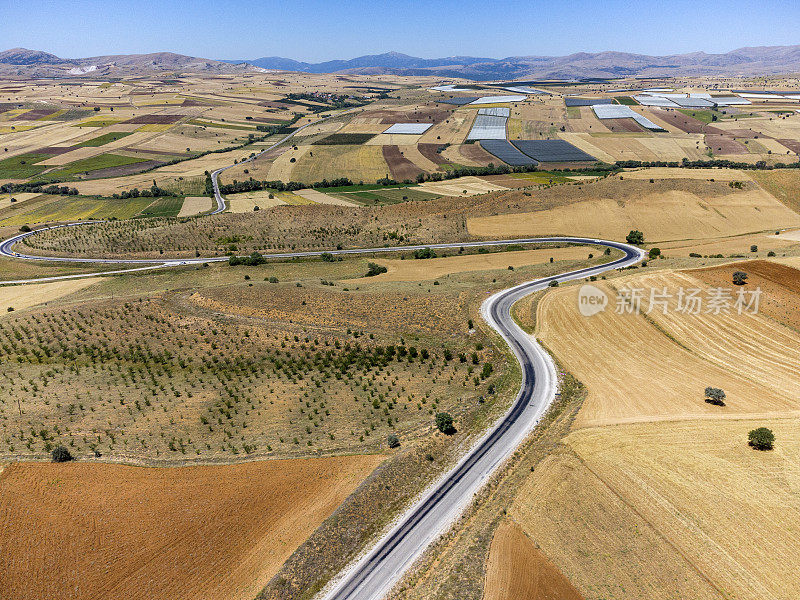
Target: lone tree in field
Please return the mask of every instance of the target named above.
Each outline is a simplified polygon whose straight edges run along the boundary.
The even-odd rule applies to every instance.
[[[387,438],[387,443],[390,449],[391,448],[396,448],[400,446],[400,442],[398,437],[394,434],[389,434]]]
[[[650,260],[652,260],[661,256],[661,251],[658,247],[654,247],[649,250],[648,256]]]
[[[629,244],[640,245],[644,244],[644,236],[642,232],[637,230],[631,230],[627,236],[626,235],[626,240]]]
[[[758,428],[750,431],[748,435],[749,445],[755,449],[760,450],[769,450],[773,449],[775,438],[774,433],[769,428],[763,427]]]
[[[740,271],[735,271],[732,276],[732,280],[735,285],[741,286],[746,284],[748,277],[747,273]]]
[[[705,402],[718,406],[725,406],[725,402],[726,394],[722,389],[709,386],[705,388]]]
[[[435,419],[437,428],[443,433],[447,435],[453,434],[456,430],[453,424],[453,419],[451,415],[445,412],[437,413]]]
[[[73,460],[73,457],[69,451],[65,446],[61,445],[53,449],[51,454],[53,462],[59,463],[66,462]]]

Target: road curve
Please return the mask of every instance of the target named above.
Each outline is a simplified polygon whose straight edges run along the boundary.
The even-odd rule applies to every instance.
[[[346,570],[320,597],[324,600],[380,600],[431,543],[447,530],[493,473],[518,447],[537,424],[555,397],[557,381],[554,362],[538,343],[515,323],[511,315],[511,305],[528,294],[546,288],[552,283],[584,278],[638,263],[645,257],[643,251],[631,245],[606,240],[575,237],[546,237],[376,248],[368,248],[326,251],[334,255],[357,255],[411,251],[424,248],[443,249],[495,246],[515,244],[566,243],[598,245],[623,251],[624,257],[602,265],[573,271],[521,284],[490,296],[481,304],[481,315],[511,348],[521,367],[522,385],[508,413],[495,424],[450,471],[428,489],[417,503],[405,512],[394,527],[367,554]],[[97,223],[102,221],[84,221],[51,226],[19,234],[0,242],[0,256],[25,260],[70,263],[146,265],[110,272],[115,274],[158,268],[229,260],[227,255],[203,258],[117,259],[37,256],[14,251],[14,245],[42,231]],[[217,206],[209,215],[225,211],[225,201],[219,190],[218,176],[233,164],[210,173]],[[320,256],[324,251],[266,254],[265,258],[281,259]],[[103,272],[41,278],[36,282],[97,276]],[[248,162],[287,140],[304,126],[257,155],[243,161]],[[34,283],[33,279],[0,283]]]
[[[411,251],[423,248],[446,249],[516,244],[567,243],[595,245],[622,251],[624,256],[609,263],[535,280],[495,293],[481,304],[481,315],[509,346],[520,364],[522,375],[521,388],[508,413],[497,422],[449,472],[426,491],[423,497],[402,516],[394,527],[361,559],[353,565],[321,596],[321,600],[378,600],[385,596],[402,575],[433,541],[439,537],[461,513],[490,476],[517,448],[537,424],[554,399],[557,385],[555,367],[551,359],[538,343],[515,323],[511,315],[511,306],[524,296],[547,287],[552,283],[584,278],[635,264],[644,259],[644,252],[639,248],[623,243],[599,239],[575,237],[545,237],[363,249],[329,250],[332,255],[351,255]],[[113,272],[115,273],[224,260],[228,257],[182,259],[110,259],[67,257],[45,257],[18,253],[12,249],[15,244],[40,231],[88,224],[81,222],[54,226],[19,234],[0,243],[0,255],[16,259],[62,262],[144,264],[148,266]],[[266,258],[291,258],[320,256],[323,251],[266,254]],[[38,281],[80,277],[80,274],[42,279]],[[84,276],[97,276],[103,273],[89,273]]]
[[[630,245],[604,240],[565,237],[556,239],[563,242],[588,243],[617,249],[626,253],[622,258],[606,264],[536,280],[496,293],[483,302],[481,308],[482,317],[506,341],[518,360],[522,371],[522,386],[510,410],[467,454],[456,466],[426,492],[422,499],[404,514],[393,529],[321,596],[325,600],[378,600],[387,594],[403,573],[423,552],[428,545],[441,535],[460,514],[498,466],[514,452],[537,424],[555,397],[557,381],[553,361],[538,343],[515,323],[511,315],[511,307],[516,301],[533,292],[544,289],[554,281],[562,282],[597,275],[606,271],[636,264],[644,258],[643,251]]]
[[[301,131],[312,125],[359,110],[354,108],[325,117],[316,120],[308,123],[291,132],[271,146],[252,156],[237,163],[213,171],[210,175],[212,182],[214,194],[214,198],[216,202],[216,208],[208,214],[213,215],[223,212],[226,208],[224,197],[221,194],[219,187],[218,178],[219,174],[239,164],[251,162],[287,141]]]

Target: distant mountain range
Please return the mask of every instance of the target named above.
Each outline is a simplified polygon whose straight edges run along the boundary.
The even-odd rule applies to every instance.
[[[256,70],[258,68],[244,64],[237,65],[226,62],[193,57],[167,52],[144,54],[111,55],[74,59],[65,59],[46,52],[21,48],[15,48],[0,53],[0,75],[31,77],[50,77],[83,75],[100,76],[127,76],[163,72],[176,73],[201,73],[224,74]]]
[[[578,53],[560,57],[542,56],[522,56],[499,59],[465,56],[425,59],[394,52],[363,56],[354,59],[309,63],[281,57],[267,57],[251,60],[212,60],[166,52],[147,54],[114,55],[75,59],[64,59],[45,52],[17,48],[0,53],[0,75],[35,77],[64,76],[116,76],[166,72],[179,73],[184,72],[227,74],[262,70],[295,71],[315,73],[386,74],[448,78],[463,78],[478,81],[532,79],[564,79],[693,76],[705,75],[748,76],[795,73],[800,71],[800,45],[790,46],[746,47],[722,54],[710,54],[702,52],[665,56],[653,56],[620,52]]]
[[[463,56],[432,59],[424,59],[395,52],[364,56],[348,60],[336,60],[319,63],[307,63],[279,57],[268,57],[243,61],[227,61],[233,63],[246,63],[266,69],[285,70],[320,73],[390,74],[419,76],[424,75],[470,79],[480,81],[518,79],[523,78],[562,79],[679,76],[696,75],[734,75],[748,76],[800,72],[800,45],[794,46],[748,47],[721,54],[709,54],[702,52],[665,56],[653,56],[620,52],[578,53],[560,57],[542,56],[521,56],[498,59]]]

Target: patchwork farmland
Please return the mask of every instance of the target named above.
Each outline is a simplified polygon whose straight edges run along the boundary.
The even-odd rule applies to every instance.
[[[476,82],[458,78],[355,72],[324,74],[250,69],[233,74],[185,73],[116,77],[70,74],[58,79],[0,80],[0,227],[3,239],[54,224],[101,221],[36,232],[0,258],[0,522],[0,597],[309,599],[366,550],[510,408],[522,381],[517,362],[482,319],[481,303],[493,293],[528,281],[610,263],[623,252],[575,243],[525,244],[511,238],[579,236],[637,243],[648,258],[634,270],[609,270],[586,282],[562,281],[517,302],[511,314],[557,360],[558,397],[531,436],[489,481],[454,527],[430,547],[389,596],[394,600],[453,598],[791,598],[798,579],[788,565],[797,555],[798,328],[800,244],[800,102],[793,79],[702,78]],[[666,289],[673,295],[669,313],[617,314],[611,308],[588,319],[575,314],[583,282],[614,299],[625,287]],[[678,313],[678,290],[731,287],[740,270],[748,277],[736,290],[763,290],[759,315]],[[102,276],[119,265],[88,260],[162,260],[170,267]],[[777,435],[773,452],[758,452],[746,444],[749,431],[764,426]],[[14,252],[88,261],[74,264],[22,261]],[[725,407],[704,401],[708,386],[725,389]],[[18,283],[84,273],[92,277]],[[65,450],[75,462],[48,464]],[[270,253],[319,252],[282,259]],[[214,172],[223,198],[215,203]],[[752,551],[765,539],[772,551]]]

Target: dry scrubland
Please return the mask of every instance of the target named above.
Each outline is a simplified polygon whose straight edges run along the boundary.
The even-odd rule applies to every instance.
[[[587,264],[591,248],[555,248],[408,261],[443,273],[436,281],[422,284],[353,277],[366,273],[368,259],[275,263],[253,268],[218,265],[102,279],[100,284],[65,282],[5,288],[10,293],[35,291],[38,303],[47,298],[38,289],[73,290],[59,305],[3,313],[0,323],[0,351],[5,367],[0,382],[0,454],[40,457],[61,442],[79,457],[103,456],[138,461],[236,460],[248,456],[293,456],[384,447],[388,433],[395,432],[405,441],[422,438],[431,430],[432,413],[442,409],[467,419],[493,386],[500,390],[507,377],[504,355],[493,348],[482,329],[469,333],[469,320],[479,321],[475,309],[487,286],[499,287]],[[506,264],[520,262],[518,269],[510,272]],[[495,271],[471,271],[476,264]]]
[[[117,598],[138,599],[252,599],[300,544],[311,534],[383,459],[381,455],[253,462],[237,465],[157,469],[105,464],[13,464],[0,473],[0,522],[5,523],[0,540],[0,588],[9,600]]]
[[[764,291],[760,315],[686,315],[658,310],[646,316],[615,315],[613,297],[608,311],[586,319],[577,313],[577,286],[549,292],[537,305],[537,334],[571,372],[587,385],[588,395],[567,438],[526,478],[509,514],[586,598],[792,598],[800,583],[793,570],[784,568],[799,554],[797,522],[800,510],[800,421],[796,367],[800,341],[794,309],[800,301],[800,272],[777,262],[752,261],[690,271],[658,271],[632,275],[596,284],[610,293],[624,285],[661,288],[729,286],[733,270],[751,273],[746,289],[761,286]],[[757,452],[747,446],[747,431],[762,425],[775,430],[777,441],[773,452]],[[727,394],[726,407],[713,407],[702,400],[706,385],[724,388]]]

